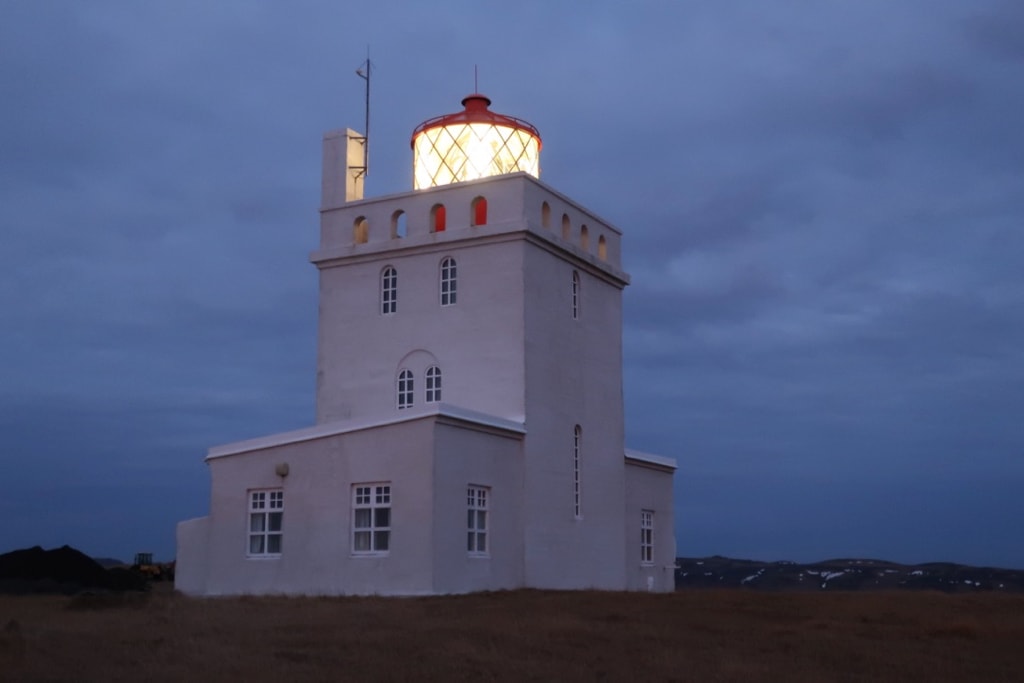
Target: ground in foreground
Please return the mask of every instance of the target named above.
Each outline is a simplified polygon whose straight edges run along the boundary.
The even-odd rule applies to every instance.
[[[398,599],[368,598],[283,598],[193,599],[171,594],[48,596],[0,596],[0,679],[21,681],[180,680],[200,681],[419,680],[528,681],[571,680],[787,681],[1019,681],[1024,664],[1024,595],[871,592],[820,594],[706,590],[661,595],[588,592],[513,591],[465,596]]]

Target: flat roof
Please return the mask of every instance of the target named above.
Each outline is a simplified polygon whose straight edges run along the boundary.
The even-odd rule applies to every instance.
[[[624,455],[628,459],[635,460],[641,462],[648,463],[672,469],[677,469],[677,461],[673,458],[647,453],[631,449],[625,449]]]
[[[333,436],[346,433],[381,427],[431,417],[442,416],[518,434],[526,434],[524,423],[444,403],[439,403],[417,408],[402,410],[400,414],[387,418],[363,418],[335,421],[291,431],[278,433],[241,441],[215,446],[208,449],[206,460]]]

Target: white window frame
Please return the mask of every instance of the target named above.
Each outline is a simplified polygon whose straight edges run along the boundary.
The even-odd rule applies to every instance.
[[[580,314],[580,277],[578,271],[573,270],[572,275],[572,287],[571,291],[572,297],[572,316],[573,320],[579,320]]]
[[[246,546],[248,556],[254,558],[273,558],[281,556],[283,545],[283,488],[261,489],[248,491],[248,504]]]
[[[467,552],[470,557],[489,557],[489,511],[490,487],[470,485],[467,488]]]
[[[457,264],[454,258],[447,257],[442,260],[441,264],[439,284],[440,305],[444,307],[457,304]]]
[[[396,386],[397,400],[397,406],[399,410],[410,408],[414,405],[414,376],[411,370],[407,369],[402,369],[399,373]]]
[[[641,510],[641,535],[640,552],[642,565],[654,565],[653,555],[654,549],[654,510]]]
[[[574,515],[575,519],[582,519],[581,494],[581,435],[582,431],[580,425],[575,425],[574,429],[573,446],[573,487]]]
[[[390,554],[390,534],[392,527],[391,515],[392,509],[391,483],[383,483],[364,483],[354,484],[351,491],[352,517],[351,552],[357,556],[380,556]]]
[[[440,369],[437,365],[428,367],[425,373],[425,403],[436,403],[441,401],[442,379],[442,374]]]
[[[397,313],[397,270],[392,266],[386,266],[381,273],[380,287],[381,299],[381,306],[380,311],[382,315],[391,315]]]

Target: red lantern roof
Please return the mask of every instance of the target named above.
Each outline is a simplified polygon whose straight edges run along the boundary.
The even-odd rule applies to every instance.
[[[538,130],[531,124],[521,119],[492,112],[488,108],[491,103],[490,99],[481,93],[474,93],[465,97],[461,102],[465,109],[459,112],[432,118],[422,123],[413,131],[410,145],[414,146],[416,137],[423,132],[434,128],[460,124],[479,123],[496,125],[525,131],[537,139],[538,152],[541,146],[541,139]]]

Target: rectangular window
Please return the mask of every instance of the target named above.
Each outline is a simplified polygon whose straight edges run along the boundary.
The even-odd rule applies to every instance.
[[[441,266],[440,291],[441,306],[446,306],[455,305],[457,293],[456,263],[453,258],[445,258]]]
[[[654,512],[649,510],[641,510],[641,543],[640,547],[642,564],[653,564],[653,546]]]
[[[249,498],[248,555],[253,556],[280,556],[282,549],[283,523],[283,490],[279,489],[267,490],[249,491]]]
[[[395,268],[391,267],[387,267],[383,272],[381,278],[381,313],[386,315],[396,313],[397,307],[397,272]]]
[[[467,549],[470,556],[486,556],[488,552],[488,541],[487,537],[488,521],[488,508],[489,488],[476,486],[469,486],[467,490],[467,520],[468,526]]]
[[[579,299],[580,281],[578,271],[573,271],[572,276],[572,317],[575,321],[579,319]]]
[[[441,372],[438,366],[431,366],[426,373],[426,403],[441,402]]]
[[[581,429],[578,424],[574,430],[573,459],[573,483],[574,505],[574,516],[578,519],[582,518],[581,501],[581,464],[580,460],[581,438]]]
[[[386,554],[389,550],[391,523],[391,488],[389,484],[361,484],[353,486],[352,549],[353,554]]]
[[[414,398],[414,382],[412,372],[408,370],[402,370],[399,375],[397,391],[398,403],[398,408],[403,409],[412,407]]]

